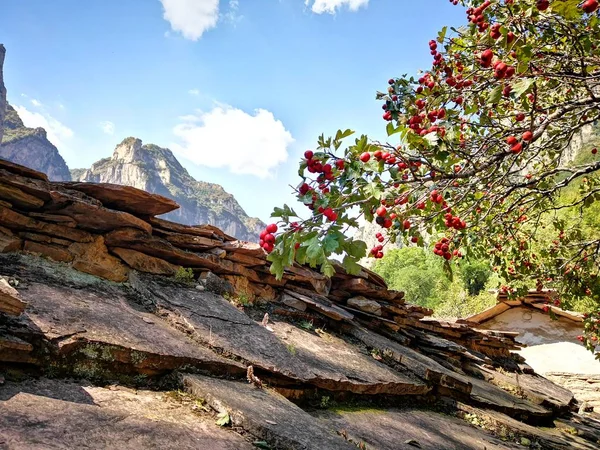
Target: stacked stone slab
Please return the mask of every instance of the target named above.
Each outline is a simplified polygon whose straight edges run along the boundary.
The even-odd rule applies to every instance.
[[[216,274],[231,284],[235,294],[250,300],[276,301],[300,311],[313,311],[337,322],[360,324],[372,329],[383,328],[417,342],[422,331],[444,338],[487,356],[508,356],[510,351],[519,348],[512,333],[479,331],[464,324],[456,324],[427,319],[433,311],[405,303],[403,293],[387,289],[384,279],[365,268],[357,275],[349,275],[339,264],[333,277],[328,278],[316,271],[296,264],[288,268],[280,281],[270,273],[270,265],[263,250],[255,243],[236,240],[211,225],[186,226],[155,217],[174,210],[179,207],[173,200],[131,187],[99,183],[51,183],[44,174],[6,161],[0,161],[0,252],[20,251],[39,255],[71,265],[75,269],[116,282],[125,282],[132,270],[159,275],[174,276],[183,268],[192,270],[197,278],[208,272]]]
[[[510,351],[519,348],[512,333],[480,331],[466,325],[442,322],[426,318],[433,311],[414,305],[405,304],[403,293],[388,289],[383,278],[365,268],[357,275],[349,275],[340,265],[336,265],[336,273],[330,279],[311,269],[297,264],[287,269],[280,281],[270,273],[270,265],[263,250],[255,243],[238,241],[210,225],[186,226],[155,217],[179,208],[173,200],[130,187],[98,183],[50,183],[44,174],[4,161],[0,161],[0,252],[20,251],[39,255],[71,265],[75,269],[116,282],[125,282],[131,270],[173,277],[183,268],[192,270],[197,278],[208,272],[216,274],[231,284],[235,294],[251,300],[276,301],[300,311],[308,310],[319,313],[336,322],[359,323],[371,329],[386,329],[417,342],[422,331],[444,338],[487,356],[508,356]]]
[[[90,183],[51,183],[44,174],[0,160],[0,372],[26,368],[65,377],[87,378],[101,382],[118,379],[124,383],[153,382],[180,372],[183,388],[206,399],[214,410],[230,411],[232,423],[280,448],[311,448],[303,442],[318,434],[323,442],[341,442],[316,425],[304,436],[274,426],[265,430],[260,408],[270,405],[301,428],[312,419],[289,401],[323,397],[371,396],[396,402],[405,397],[426,402],[451,400],[451,409],[467,415],[485,416],[520,435],[551,439],[529,425],[546,424],[574,409],[572,393],[537,375],[509,350],[516,348],[514,333],[478,330],[470,325],[432,320],[430,310],[406,303],[402,293],[388,289],[383,279],[367,269],[350,276],[340,265],[331,279],[300,264],[287,269],[280,281],[273,276],[265,254],[257,244],[236,240],[211,225],[185,226],[156,217],[178,207],[172,200],[128,187]],[[549,448],[587,448],[588,437],[577,437],[578,447],[569,435]],[[260,308],[239,309],[234,299],[262,303]],[[253,376],[270,389],[245,384],[251,366]],[[568,424],[589,434],[589,425],[580,426],[571,420]],[[197,373],[208,374],[211,378],[192,376]],[[289,440],[302,439],[300,447]],[[227,291],[232,302],[223,299]]]

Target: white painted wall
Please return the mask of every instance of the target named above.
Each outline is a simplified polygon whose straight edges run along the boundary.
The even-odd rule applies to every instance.
[[[542,374],[550,372],[562,372],[582,374],[600,374],[600,361],[596,360],[593,354],[587,350],[577,341],[577,336],[583,334],[583,324],[564,318],[553,320],[548,315],[526,307],[515,307],[479,325],[481,329],[515,331],[520,333],[516,340],[528,346],[519,352],[536,372]]]

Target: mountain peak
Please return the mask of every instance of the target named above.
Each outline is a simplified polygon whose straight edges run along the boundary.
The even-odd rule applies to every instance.
[[[177,201],[181,208],[166,215],[167,219],[186,224],[208,223],[220,227],[226,232],[240,239],[247,240],[256,240],[259,230],[265,225],[258,219],[249,217],[231,194],[227,193],[220,185],[195,180],[180,163],[170,150],[154,144],[144,144],[138,137],[128,137],[116,146],[112,156],[95,162],[89,170],[72,170],[73,179],[79,181],[111,183],[130,186],[168,197]]]
[[[6,102],[6,112],[3,125],[4,131],[0,148],[0,158],[24,165],[41,172],[46,173],[52,181],[71,181],[71,176],[68,167],[56,148],[47,138],[46,130],[42,128],[30,128],[25,126],[14,107]]]
[[[141,139],[134,137],[126,137],[121,143],[116,146],[111,160],[123,163],[134,163],[142,161],[148,162],[152,161],[165,160],[170,166],[174,166],[177,171],[186,171],[179,163],[170,149],[161,147],[154,144],[143,144]]]

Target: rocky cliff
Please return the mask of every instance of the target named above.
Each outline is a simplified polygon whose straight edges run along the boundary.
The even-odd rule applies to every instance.
[[[76,169],[72,171],[73,179],[78,181],[111,183],[135,187],[173,199],[182,207],[166,215],[166,219],[189,225],[206,223],[216,226],[239,239],[256,241],[259,231],[265,225],[259,220],[248,216],[232,195],[228,193],[219,185],[195,180],[179,162],[170,150],[150,144],[142,145],[142,141],[132,137],[126,139],[116,147],[112,157],[95,162],[90,169]]]
[[[24,125],[16,110],[11,105],[7,104],[6,113],[4,120],[4,134],[0,148],[0,158],[46,173],[51,180],[58,181],[69,181],[71,177],[68,167],[58,150],[47,138],[46,131],[42,128],[29,128]]]
[[[3,134],[3,126],[2,126],[4,119],[6,108],[6,89],[3,80],[3,65],[5,57],[5,47],[0,43],[0,143],[2,142]]]

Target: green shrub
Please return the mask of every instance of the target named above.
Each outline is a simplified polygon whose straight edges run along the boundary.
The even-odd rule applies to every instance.
[[[190,283],[194,282],[194,273],[192,269],[190,268],[186,268],[180,267],[176,273],[175,275],[175,279],[180,282],[186,283]]]

